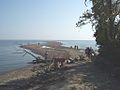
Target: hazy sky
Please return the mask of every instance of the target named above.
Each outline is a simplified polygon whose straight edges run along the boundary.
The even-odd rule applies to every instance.
[[[80,28],[76,28],[76,23],[79,19],[79,17],[84,11],[87,7],[84,4],[84,0],[0,0],[0,39],[31,39],[50,40],[54,40],[52,39],[59,40],[86,40],[94,39],[93,36],[93,32],[90,25],[85,26]]]

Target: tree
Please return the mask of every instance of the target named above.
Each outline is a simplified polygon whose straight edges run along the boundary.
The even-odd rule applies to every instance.
[[[83,25],[87,25],[85,24],[90,23],[92,24],[92,27],[95,31],[94,36],[96,39],[96,41],[99,46],[99,51],[100,55],[108,59],[114,60],[112,59],[118,59],[119,61],[120,57],[120,54],[119,56],[120,52],[120,0],[88,0],[92,2],[92,6],[91,10],[87,10],[82,16],[80,16],[79,20],[76,24],[78,28],[79,27]],[[85,0],[86,3],[87,0]]]

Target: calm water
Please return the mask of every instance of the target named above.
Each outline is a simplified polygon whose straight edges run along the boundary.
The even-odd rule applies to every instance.
[[[25,53],[15,53],[17,52],[21,52],[23,51],[19,48],[19,44],[26,44],[40,42],[42,41],[34,41],[30,40],[32,41],[28,40],[0,40],[0,73],[6,72],[12,70],[18,69],[19,68],[24,67],[30,64],[27,63],[30,62],[34,59],[32,56],[26,54],[23,58],[23,55]]]
[[[30,62],[35,58],[31,57],[33,56],[27,55],[23,57],[23,55],[24,53],[19,54],[15,52],[21,51],[20,47],[19,49],[19,44],[28,44],[41,42],[39,43],[45,43],[44,41],[38,40],[0,40],[0,73],[6,72],[20,68],[24,67],[30,64],[27,63]],[[72,46],[77,45],[81,48],[86,48],[84,47],[90,46],[94,48],[95,48],[95,41],[89,41],[73,40],[61,40],[62,43],[63,41],[63,46],[67,46],[68,47]]]
[[[79,47],[80,48],[85,49],[87,47],[92,47],[93,49],[97,49],[96,42],[93,40],[63,40],[61,41],[63,44],[63,46],[71,47],[69,46],[75,47],[73,46],[78,45]]]

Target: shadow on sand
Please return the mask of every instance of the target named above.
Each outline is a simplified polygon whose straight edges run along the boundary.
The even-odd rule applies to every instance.
[[[72,66],[62,68],[61,70],[55,71],[52,72],[51,75],[44,77],[34,77],[34,76],[30,78],[26,79],[16,80],[7,82],[3,85],[0,85],[0,90],[120,90],[119,81],[114,78],[110,76],[109,75],[109,74],[104,72],[104,73],[98,69],[96,67],[92,62],[86,62],[80,61],[80,62]],[[71,86],[69,89],[68,86]]]

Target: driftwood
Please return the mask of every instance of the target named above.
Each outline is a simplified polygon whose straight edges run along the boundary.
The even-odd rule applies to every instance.
[[[22,56],[26,56],[24,55],[28,54],[35,58],[35,60],[33,60],[33,63],[41,63],[47,61],[43,59],[39,56],[36,56],[32,53],[24,49],[25,54]]]

